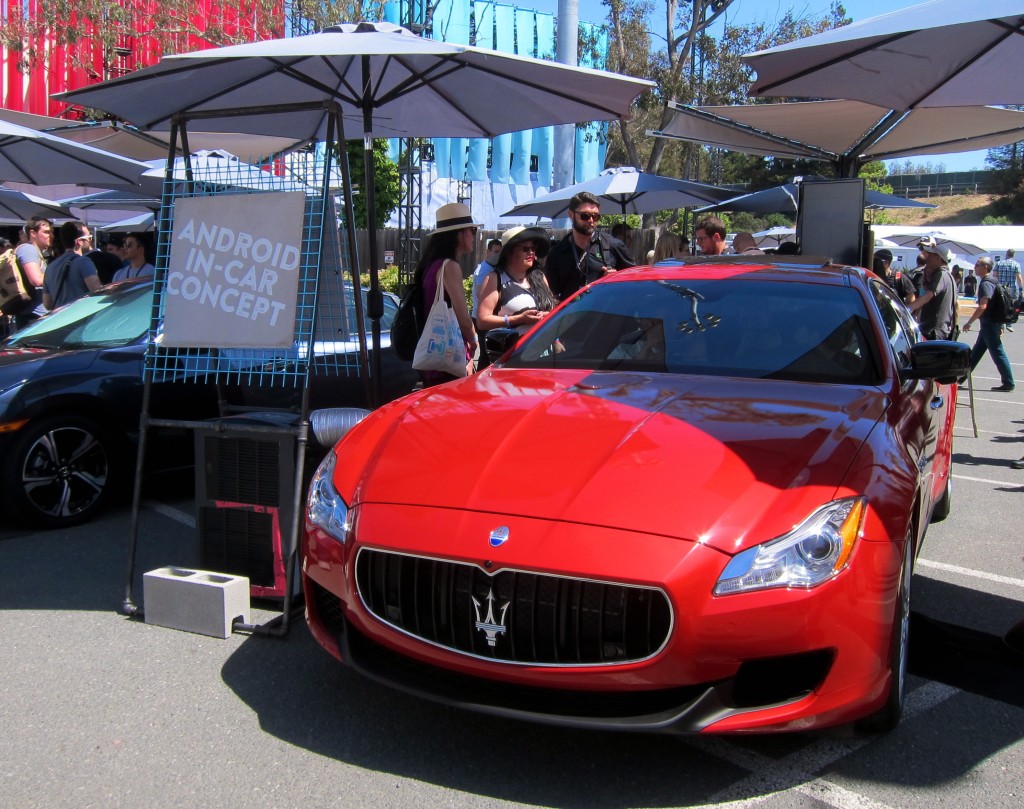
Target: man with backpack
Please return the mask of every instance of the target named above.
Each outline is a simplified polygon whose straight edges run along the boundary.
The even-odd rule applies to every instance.
[[[987,350],[991,356],[1001,377],[1001,385],[992,388],[993,391],[1007,392],[1014,391],[1015,383],[1011,366],[1001,341],[1002,320],[1007,313],[995,311],[997,307],[990,304],[998,297],[1002,301],[1001,292],[996,279],[991,276],[993,265],[991,258],[978,258],[975,267],[975,271],[979,279],[978,300],[977,308],[963,328],[963,332],[968,332],[975,321],[979,321],[979,335],[971,353],[971,366],[973,371]]]
[[[597,223],[600,217],[600,204],[596,196],[588,192],[579,192],[571,198],[568,211],[572,224],[572,231],[552,246],[545,265],[545,273],[548,285],[557,300],[561,301],[573,295],[582,287],[612,272],[634,266],[634,262],[626,246],[622,241],[597,230]]]

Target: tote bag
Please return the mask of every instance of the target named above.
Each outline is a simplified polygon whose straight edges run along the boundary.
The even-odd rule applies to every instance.
[[[467,364],[465,346],[457,319],[453,310],[445,301],[443,292],[444,264],[438,271],[438,282],[434,300],[426,319],[422,333],[416,347],[412,364],[413,369],[424,371],[428,370],[445,372],[458,377],[467,375]]]

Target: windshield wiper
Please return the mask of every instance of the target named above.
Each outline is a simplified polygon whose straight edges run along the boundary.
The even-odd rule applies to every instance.
[[[704,296],[692,289],[664,280],[656,282],[677,294],[688,299],[690,303],[691,315],[689,321],[680,321],[676,328],[683,333],[689,334],[695,331],[703,332],[718,325],[721,321],[720,317],[710,313],[702,320],[698,312],[698,301],[705,301]]]

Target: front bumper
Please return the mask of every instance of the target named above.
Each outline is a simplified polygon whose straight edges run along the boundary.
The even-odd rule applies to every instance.
[[[389,530],[377,530],[377,515],[365,511],[357,517],[354,537],[389,537],[387,551],[420,555],[444,546],[446,558],[494,569],[516,569],[657,587],[669,595],[674,617],[670,640],[651,658],[615,665],[512,665],[446,649],[399,631],[368,611],[356,586],[355,561],[361,542],[355,538],[345,546],[307,526],[302,560],[308,622],[318,642],[346,664],[387,685],[448,704],[504,716],[575,727],[686,733],[803,730],[851,721],[878,709],[888,690],[888,654],[901,549],[889,542],[860,542],[848,568],[833,581],[809,591],[772,590],[713,598],[710,591],[729,557],[703,545],[670,538],[568,525],[529,525],[530,520],[515,519],[515,549],[501,548],[502,561],[458,555],[454,536],[486,537],[496,521],[494,515],[431,515],[428,509],[389,505]],[[424,526],[443,524],[447,546]]]

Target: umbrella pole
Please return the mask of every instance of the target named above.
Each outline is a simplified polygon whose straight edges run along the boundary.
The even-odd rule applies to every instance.
[[[380,322],[383,312],[383,297],[380,291],[374,179],[375,181],[375,164],[373,152],[372,129],[372,107],[367,100],[372,94],[369,56],[363,55],[363,64],[364,100],[362,106],[363,115],[364,171],[363,192],[365,196],[369,239],[369,266],[370,285],[367,308],[372,327],[372,342],[370,347],[371,373],[371,405],[376,408],[379,404],[379,391],[381,371]]]

